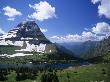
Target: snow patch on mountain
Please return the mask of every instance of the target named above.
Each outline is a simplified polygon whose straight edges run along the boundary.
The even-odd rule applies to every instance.
[[[4,40],[1,40],[0,43],[0,45],[9,45],[18,46],[22,47],[23,45],[23,41],[14,41],[6,40],[8,41]]]
[[[34,54],[28,54],[20,53],[16,53],[14,54],[9,56],[9,55],[7,56],[11,57],[22,56],[32,55]]]
[[[32,39],[37,40],[39,39],[36,38],[29,38],[31,37],[23,38],[22,36],[21,40],[34,40]]]
[[[16,53],[11,55],[5,54],[0,55],[0,57],[3,57],[4,56],[9,58],[19,56],[23,56],[32,55],[34,54],[28,54],[20,53]]]
[[[15,41],[13,45],[16,46],[21,46],[22,47],[23,46],[23,42],[25,41]]]
[[[27,46],[26,47],[25,49],[15,50],[16,51],[27,51],[32,52],[32,51],[44,53],[46,46],[46,44],[44,44],[40,43],[39,45],[29,44],[29,41],[25,41]]]

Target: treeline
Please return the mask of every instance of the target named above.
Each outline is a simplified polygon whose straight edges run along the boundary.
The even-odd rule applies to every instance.
[[[28,79],[33,81],[34,79],[34,81],[38,78],[40,78],[40,82],[59,82],[58,77],[56,73],[57,69],[48,68],[46,69],[41,68],[43,69],[39,69],[31,68],[32,69],[25,67],[21,67],[14,69],[10,68],[4,69],[0,69],[0,81],[8,81],[10,78],[7,77],[12,73],[14,73],[14,77],[16,78],[13,78],[17,81],[23,81]]]
[[[10,71],[9,71],[6,69],[0,69],[0,81],[4,81],[7,80],[7,75],[8,75]]]

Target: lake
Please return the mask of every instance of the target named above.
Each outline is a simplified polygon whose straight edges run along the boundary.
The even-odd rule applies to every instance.
[[[24,67],[25,68],[26,67],[31,69],[34,68],[66,68],[71,67],[84,65],[88,65],[90,63],[84,62],[77,64],[72,64],[66,63],[68,64],[64,63],[66,64],[59,63],[55,64],[47,64],[49,63],[43,64],[34,64],[30,63],[24,64],[0,64],[0,69],[14,68],[20,67]]]

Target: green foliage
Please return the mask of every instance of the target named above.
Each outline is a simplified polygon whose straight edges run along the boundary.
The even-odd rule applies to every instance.
[[[57,71],[53,69],[42,69],[44,70],[34,69],[35,68],[31,69],[22,67],[20,68],[16,68],[16,70],[10,69],[0,69],[0,82],[4,82],[2,81],[7,82],[35,82],[33,81],[40,82],[91,82],[91,81],[95,82],[95,81],[99,82],[103,81],[101,82],[105,81],[103,82],[109,82],[110,80],[110,64],[94,64],[90,65],[84,66],[79,66],[71,68],[60,70],[57,69]]]
[[[10,55],[15,53],[15,50],[19,47],[12,46],[8,45],[10,46],[0,46],[0,54],[9,54]]]
[[[1,69],[0,72],[0,81],[4,81],[7,80],[8,71],[3,69]]]
[[[43,73],[41,77],[41,82],[59,82],[58,78],[55,72],[54,72],[47,71]]]
[[[95,81],[100,82],[102,81],[103,82],[103,81],[105,82],[109,82],[110,80],[109,75],[110,73],[110,69],[109,71],[110,65],[110,64],[95,64],[93,65],[83,66],[70,68],[65,70],[65,69],[62,71],[59,70],[57,73],[59,80],[59,82],[97,82]],[[109,81],[106,80],[108,80],[109,78]]]

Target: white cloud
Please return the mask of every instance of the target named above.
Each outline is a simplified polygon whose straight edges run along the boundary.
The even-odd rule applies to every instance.
[[[0,30],[0,34],[4,34],[7,33],[3,30],[2,29],[1,27]]]
[[[91,0],[92,3],[95,4],[101,1],[102,0]]]
[[[102,0],[101,3],[102,4],[98,6],[98,12],[100,16],[104,15],[106,18],[110,18],[110,0]]]
[[[75,34],[71,35],[73,34],[69,34],[64,36],[53,36],[52,35],[51,40],[54,39],[56,40],[54,41],[61,42],[81,42],[91,40],[93,41],[98,39],[97,38],[96,35],[91,32],[85,32],[84,30],[84,33],[83,31],[81,35]]]
[[[41,32],[45,33],[46,32],[49,30],[42,28],[40,28]]]
[[[93,41],[99,41],[109,36],[110,36],[110,25],[108,23],[104,22],[100,22],[98,23],[93,27],[89,30],[85,31],[83,31],[80,35],[76,34],[70,34],[62,36],[52,36],[51,39],[52,41],[57,42],[82,42],[90,40]]]
[[[84,30],[88,31],[89,29],[88,28],[84,28]]]
[[[92,40],[97,40],[97,39],[96,35],[91,32],[84,32],[86,31],[82,32],[82,36],[81,34],[82,38],[83,41]]]
[[[96,33],[97,34],[106,34],[110,33],[110,25],[108,23],[104,22],[101,22],[97,23],[95,27],[92,28],[92,32]]]
[[[80,36],[76,34],[74,35],[69,34],[65,36],[52,36],[51,39],[53,42],[55,40],[57,42],[73,42],[81,40],[81,36]],[[53,39],[54,39],[54,40],[53,41]]]
[[[98,7],[98,12],[99,16],[105,16],[105,17],[110,19],[110,0],[92,0],[93,4],[96,4],[98,1],[100,3]]]
[[[16,19],[14,18],[9,18],[6,20],[13,21]]]
[[[55,7],[52,7],[48,2],[44,1],[40,1],[40,3],[32,5],[29,4],[29,7],[34,9],[36,11],[30,15],[28,15],[29,18],[37,20],[42,21],[46,19],[52,18],[56,17],[55,11]]]
[[[70,34],[66,36],[65,39],[65,40],[68,39],[70,41],[74,41],[72,40],[76,41],[81,40],[81,36],[77,35],[79,34],[72,35]]]
[[[60,39],[60,37],[55,35],[55,36],[50,37],[53,39],[58,39],[56,40]]]
[[[7,6],[3,8],[4,14],[5,15],[9,17],[8,20],[9,20],[13,21],[17,15],[18,16],[22,15],[22,13],[21,12],[16,10],[16,9],[9,6]]]
[[[70,34],[62,36],[54,36],[50,37],[51,40],[57,42],[82,42],[90,40],[92,41],[96,41],[98,39],[95,34],[93,34],[90,32],[84,32],[80,35],[76,34],[71,35],[73,34],[70,35]]]

